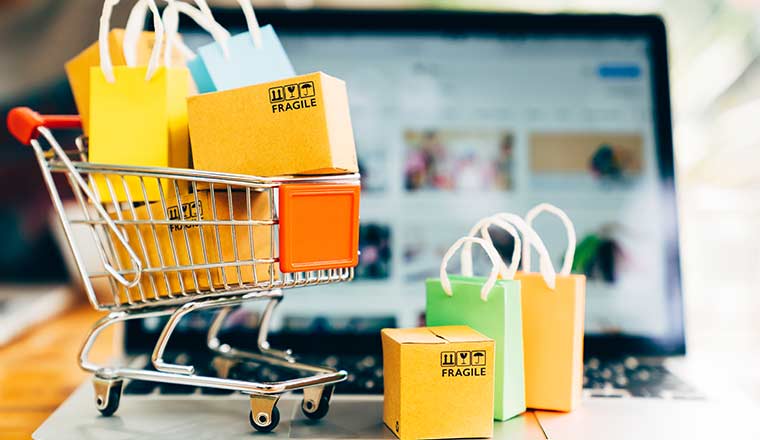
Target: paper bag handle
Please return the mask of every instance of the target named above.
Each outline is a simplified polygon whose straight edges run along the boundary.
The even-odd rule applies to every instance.
[[[262,40],[260,27],[251,0],[237,0],[244,14],[249,32],[251,36],[254,47],[258,49],[263,45]],[[195,2],[203,13],[207,15],[211,15],[211,10],[205,0],[195,0]]]
[[[485,250],[492,263],[492,269],[486,281],[481,290],[481,299],[486,302],[489,294],[496,282],[499,274],[499,267],[501,261],[498,253],[491,242],[481,238],[469,236],[463,237],[456,241],[446,252],[442,260],[440,268],[440,277],[443,290],[449,296],[453,296],[451,283],[446,270],[448,263],[458,249],[465,243],[477,243]]]
[[[201,10],[181,1],[173,0],[168,0],[169,5],[164,12],[164,23],[166,27],[167,39],[167,46],[164,52],[164,63],[166,67],[170,67],[173,45],[178,43],[177,34],[179,19],[178,13],[181,12],[187,15],[212,36],[212,37],[221,47],[224,54],[225,58],[229,58],[229,50],[227,42],[230,37],[229,32],[212,18],[213,16],[205,13]],[[195,57],[194,53],[191,57]]]
[[[523,267],[526,272],[524,260],[526,249],[529,251],[531,246],[535,247],[539,255],[539,270],[545,282],[550,289],[555,289],[556,285],[556,273],[552,262],[544,243],[532,227],[525,222],[520,216],[510,213],[499,213],[489,217],[500,219],[512,224],[520,231],[523,237],[522,245],[523,257]],[[471,258],[469,255],[463,260],[463,274],[467,275],[472,273]],[[472,251],[465,248],[462,253],[468,253]],[[473,228],[472,234],[476,233],[477,229]]]
[[[513,237],[514,241],[514,247],[511,262],[508,267],[500,257],[499,270],[501,278],[509,280],[514,278],[515,272],[519,266],[521,255],[521,240],[518,232],[513,225],[496,217],[485,217],[478,222],[469,232],[468,236],[474,237],[479,230],[481,233],[482,238],[493,244],[488,228],[492,225],[498,226],[503,229]],[[473,272],[472,251],[472,243],[465,243],[460,254],[460,262],[462,270],[462,274],[466,276],[472,276]]]
[[[252,2],[249,0],[237,0],[243,11],[252,41],[255,48],[261,48],[262,44],[261,30],[253,8]]]
[[[127,66],[133,67],[137,65],[137,44],[144,27],[145,19],[148,8],[147,0],[138,0],[135,4],[129,15],[125,29],[123,49],[124,49],[124,55]],[[196,56],[193,51],[179,39],[175,37],[174,43],[180,50],[185,58],[191,59]],[[168,3],[175,0],[165,0]]]
[[[577,240],[574,226],[571,220],[563,210],[549,203],[541,203],[533,208],[526,214],[525,219],[526,223],[532,227],[533,220],[541,213],[546,212],[553,214],[561,220],[566,230],[567,236],[567,248],[565,253],[562,267],[558,274],[565,275],[569,275],[571,272]],[[526,246],[527,250],[523,248],[523,266],[526,272],[530,271],[531,263],[531,259],[530,248]]]
[[[113,9],[121,0],[105,0],[104,3],[99,25],[99,44],[100,66],[108,82],[111,83],[115,82],[115,77],[113,71],[113,63],[110,55],[108,34],[110,30],[110,21]],[[160,60],[161,47],[163,43],[164,31],[163,24],[155,0],[138,0],[147,2],[153,16],[155,35],[154,47],[153,47],[149,61],[145,79],[149,81],[155,73],[158,67]],[[128,52],[130,57],[135,58],[130,55],[136,51],[137,38],[132,41],[127,41],[125,31],[124,51],[126,59]]]
[[[494,215],[511,223],[521,231],[523,235],[523,271],[530,272],[526,269],[524,257],[526,251],[530,252],[531,246],[535,248],[539,255],[539,271],[548,287],[553,291],[556,287],[556,273],[550,256],[541,238],[529,224],[527,224],[523,218],[515,214],[509,213],[501,213]]]

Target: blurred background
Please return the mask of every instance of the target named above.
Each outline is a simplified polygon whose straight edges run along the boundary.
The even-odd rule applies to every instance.
[[[725,354],[741,382],[754,384],[747,390],[760,400],[760,374],[755,367],[760,357],[760,326],[755,317],[760,311],[760,240],[756,232],[760,225],[760,126],[756,121],[760,110],[760,0],[430,0],[426,1],[372,0],[350,1],[314,0],[262,1],[255,2],[258,7],[309,8],[313,7],[398,8],[505,10],[529,12],[566,12],[662,14],[668,27],[676,162],[678,182],[688,347],[692,357]],[[0,0],[0,108],[4,115],[13,105],[25,104],[45,113],[72,113],[74,108],[62,64],[96,39],[100,2],[96,0]],[[63,281],[68,277],[49,227],[49,201],[32,155],[0,129],[0,183],[6,189],[0,192],[0,280],[6,282]],[[235,0],[219,1],[208,0],[210,4],[237,6]],[[716,371],[714,387],[725,386]],[[126,16],[114,17],[115,22],[123,22]],[[118,12],[126,15],[127,7]]]

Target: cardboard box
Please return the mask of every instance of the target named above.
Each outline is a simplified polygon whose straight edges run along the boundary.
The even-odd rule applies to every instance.
[[[99,44],[95,42],[65,64],[65,68],[79,114],[82,120],[83,132],[89,136],[90,94],[90,69],[100,65]],[[114,66],[126,66],[123,47],[125,29],[114,29],[109,32],[109,51]],[[136,53],[138,66],[147,66],[155,39],[155,33],[143,31],[138,39]],[[172,52],[173,65],[184,65],[184,57],[176,44]]]
[[[382,329],[382,337],[384,368],[384,423],[402,440],[415,439],[487,438],[493,435],[494,367],[494,341],[466,326],[447,326],[407,329]]]
[[[230,90],[193,96],[188,99],[189,124],[194,167],[201,170],[263,176],[310,174],[358,173],[358,167],[345,82],[318,72],[287,79]]]
[[[252,259],[271,259],[277,254],[272,244],[272,225],[238,226],[234,226],[190,225],[156,225],[154,234],[153,227],[147,224],[123,226],[129,242],[145,268],[168,267],[192,264],[214,264],[244,260],[250,260],[240,268],[240,274],[235,266],[181,271],[169,271],[166,278],[161,274],[143,274],[139,285],[146,297],[164,297],[171,293],[180,293],[183,282],[186,292],[207,291],[211,286],[223,290],[225,277],[228,285],[235,287],[241,281],[245,283],[265,282],[270,280],[270,267],[273,271],[274,279],[278,278],[277,263],[257,263],[254,275]],[[176,197],[168,197],[166,202],[169,220],[180,220],[182,214],[185,221],[210,220],[214,218],[210,191],[199,191],[197,204],[193,194],[181,196],[181,204],[177,203]],[[130,210],[122,211],[122,220],[138,219],[167,219],[161,201],[134,209],[134,216]],[[269,193],[251,191],[251,217],[255,220],[271,220]],[[232,220],[227,191],[216,191],[214,195],[217,221]],[[247,196],[245,192],[232,192],[232,209],[235,220],[248,220]],[[124,268],[131,268],[129,256],[124,247],[115,243],[120,266]],[[141,298],[139,287],[128,289],[120,287],[119,295],[122,302],[126,302],[128,293],[133,300]],[[207,259],[205,260],[202,245],[205,241]],[[172,241],[177,252],[176,257],[172,250]],[[114,212],[112,218],[119,218]]]

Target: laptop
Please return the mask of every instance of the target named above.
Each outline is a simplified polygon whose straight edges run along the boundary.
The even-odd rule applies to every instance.
[[[571,414],[531,411],[495,426],[495,438],[693,438],[722,436],[728,427],[750,433],[736,422],[725,423],[737,413],[703,398],[698,389],[669,372],[666,360],[685,355],[685,344],[665,26],[657,16],[545,15],[424,11],[297,11],[258,11],[261,23],[273,23],[298,73],[322,70],[347,82],[362,177],[360,261],[354,282],[287,292],[273,322],[272,346],[291,349],[302,360],[348,370],[348,381],[337,385],[328,417],[316,424],[300,415],[297,397],[284,397],[279,406],[282,418],[273,436],[285,438],[395,438],[382,424],[383,374],[379,332],[381,328],[424,325],[424,279],[436,275],[443,252],[481,217],[504,211],[522,213],[544,200],[562,207],[574,219],[578,236],[574,271],[587,275],[584,403]],[[100,417],[93,403],[92,385],[86,382],[33,434],[35,439],[114,438],[250,438],[246,397],[229,391],[133,381],[126,384],[119,412],[109,418]],[[169,346],[169,361],[196,366],[197,371],[274,381],[283,374],[275,368],[244,364],[221,366],[205,349],[205,335],[212,315],[200,313],[184,319]],[[149,356],[163,324],[159,318],[127,323],[123,335],[123,355],[135,367],[149,367]],[[254,347],[261,305],[252,303],[237,310],[221,333],[223,341],[237,347]],[[564,254],[564,229],[548,220],[535,225],[557,260]],[[245,28],[240,11],[218,9],[214,16],[234,33]],[[194,27],[183,23],[186,42],[193,47],[210,40]],[[491,234],[502,255],[511,255],[511,240],[495,231]],[[475,261],[476,270],[487,271],[487,260],[482,254]]]

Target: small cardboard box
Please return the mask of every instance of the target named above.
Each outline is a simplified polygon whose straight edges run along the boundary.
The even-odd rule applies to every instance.
[[[358,167],[345,82],[322,73],[318,72],[287,79],[230,90],[192,96],[188,100],[188,116],[194,167],[201,170],[262,176],[352,173],[358,171]]]
[[[384,422],[401,440],[414,439],[489,438],[493,433],[494,375],[494,341],[466,326],[447,326],[407,329],[382,329],[382,338],[384,369]]]
[[[271,279],[270,268],[276,280],[279,274],[276,263],[256,263],[255,277],[252,260],[273,260],[276,253],[273,246],[271,225],[238,225],[234,226],[228,225],[156,225],[155,230],[150,224],[128,225],[122,227],[131,246],[143,264],[143,268],[172,267],[193,264],[216,264],[248,260],[238,269],[234,266],[178,271],[167,271],[167,275],[143,273],[139,286],[128,289],[120,287],[119,295],[122,302],[127,302],[127,293],[133,300],[141,298],[140,288],[146,297],[164,297],[182,291],[182,284],[186,292],[206,291],[211,287],[224,289],[224,282],[233,287],[243,283],[265,282]],[[179,205],[175,197],[166,197],[168,220],[203,221],[213,220],[212,196],[209,191],[198,191],[198,202],[193,194],[181,196]],[[216,215],[218,221],[248,220],[248,205],[246,193],[233,191],[231,208],[226,191],[216,191],[214,195]],[[162,202],[154,202],[134,209],[134,216],[129,209],[122,211],[121,219],[126,220],[136,219],[141,220],[167,220]],[[269,193],[251,191],[251,219],[267,221],[271,220]],[[132,269],[127,250],[112,236],[121,268]],[[202,243],[205,242],[207,261],[204,256]],[[132,279],[133,275],[127,274],[126,279]],[[118,215],[113,212],[112,217],[118,219]],[[173,243],[176,255],[171,248]]]

